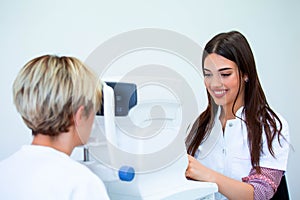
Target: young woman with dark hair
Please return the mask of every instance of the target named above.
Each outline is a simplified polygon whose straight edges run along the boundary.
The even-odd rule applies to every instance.
[[[216,182],[220,191],[216,195],[216,199],[270,199],[274,194],[286,169],[289,150],[289,136],[288,125],[284,118],[270,108],[258,78],[254,57],[249,44],[244,36],[240,32],[234,31],[225,33],[221,33],[212,38],[206,45],[202,57],[202,68],[204,76],[204,82],[207,90],[208,100],[208,105],[206,109],[195,121],[186,139],[186,143],[189,155],[189,165],[186,171],[186,177],[201,181]]]

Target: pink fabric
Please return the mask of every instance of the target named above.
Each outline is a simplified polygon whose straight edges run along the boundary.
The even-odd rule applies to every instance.
[[[261,172],[262,173],[258,174],[255,169],[252,169],[247,177],[242,178],[242,181],[251,184],[254,188],[254,199],[257,200],[264,200],[264,199],[268,200],[273,197],[280,183],[282,177],[284,173],[285,172],[280,170],[261,167]]]

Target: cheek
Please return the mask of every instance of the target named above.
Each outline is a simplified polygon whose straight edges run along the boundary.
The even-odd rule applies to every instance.
[[[209,82],[208,81],[204,81],[204,84],[208,92],[211,93],[209,89]]]
[[[204,79],[204,83],[206,88],[209,88],[209,81],[206,79]]]
[[[230,83],[229,83],[231,87],[237,90],[238,90],[240,84],[238,78],[234,78],[236,79],[232,79]]]
[[[238,88],[239,86],[239,79],[237,75],[235,74],[233,74],[233,75],[222,79],[223,85],[228,87],[231,88]]]

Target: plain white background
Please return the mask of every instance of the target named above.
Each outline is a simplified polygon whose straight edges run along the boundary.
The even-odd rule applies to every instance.
[[[103,42],[120,33],[140,28],[158,28],[172,30],[187,36],[202,46],[213,36],[220,32],[232,30],[239,30],[246,36],[254,52],[260,79],[270,105],[288,120],[290,127],[291,142],[294,148],[290,155],[287,175],[291,199],[298,199],[300,195],[298,187],[299,174],[298,169],[300,153],[299,154],[300,138],[298,131],[299,119],[298,115],[299,109],[297,104],[300,100],[299,90],[300,42],[300,27],[299,23],[300,15],[300,4],[297,0],[291,1],[268,0],[264,1],[255,0],[249,1],[230,0],[210,1],[190,0],[186,1],[172,0],[161,1],[157,0],[146,1],[138,0],[116,1],[88,0],[84,1],[74,0],[47,0],[43,1],[37,0],[0,0],[0,32],[1,78],[0,93],[1,110],[0,121],[1,125],[0,138],[0,161],[17,150],[22,145],[31,142],[31,135],[16,111],[12,101],[12,83],[21,67],[29,60],[36,56],[48,53],[62,55],[73,55],[84,61],[91,52]]]

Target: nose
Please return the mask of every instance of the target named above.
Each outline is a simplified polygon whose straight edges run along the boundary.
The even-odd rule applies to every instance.
[[[220,75],[214,75],[210,78],[209,83],[211,87],[222,87],[223,85],[223,83]]]

